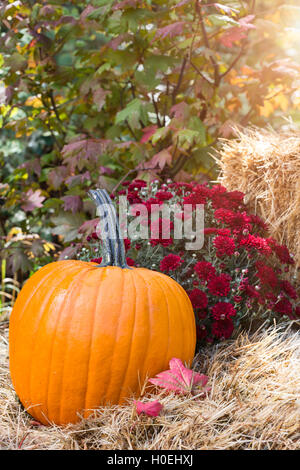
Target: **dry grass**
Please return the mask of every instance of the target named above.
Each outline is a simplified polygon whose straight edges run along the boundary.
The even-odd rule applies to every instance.
[[[203,399],[171,395],[151,395],[159,399],[164,405],[163,413],[157,418],[137,417],[132,400],[125,407],[112,407],[96,412],[90,419],[64,428],[38,426],[22,408],[18,401],[10,383],[8,365],[7,329],[0,335],[0,449],[11,449],[148,449],[297,449],[300,445],[300,334],[283,325],[262,330],[251,337],[244,333],[234,340],[203,351],[195,360],[195,369],[208,374],[210,378],[211,391],[207,397]]]
[[[300,239],[299,235],[300,229],[300,132],[278,133],[272,131],[252,128],[241,130],[236,129],[237,139],[229,141],[224,140],[218,161],[221,167],[221,175],[219,179],[222,184],[230,190],[240,190],[246,194],[246,198],[254,212],[263,217],[270,227],[270,234],[279,242],[287,245],[290,251],[295,256],[296,266],[300,266]]]

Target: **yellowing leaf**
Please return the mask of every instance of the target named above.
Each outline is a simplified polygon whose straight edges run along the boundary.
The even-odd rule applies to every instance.
[[[55,246],[50,242],[46,242],[48,243],[44,243],[43,246],[45,251],[48,252],[52,250],[54,251],[55,250]]]
[[[9,232],[6,238],[6,241],[10,241],[15,235],[22,234],[22,229],[19,227],[13,227]]]
[[[32,97],[27,98],[25,105],[35,107],[33,108],[38,108],[43,107],[43,105],[41,99],[37,97],[32,96]]]
[[[273,104],[275,108],[280,108],[284,111],[286,111],[288,109],[289,105],[289,101],[287,97],[284,93],[281,93],[277,95],[272,99],[272,104]]]
[[[263,106],[259,106],[259,112],[260,116],[268,117],[273,113],[274,109],[274,108],[272,104],[269,100],[265,100]]]

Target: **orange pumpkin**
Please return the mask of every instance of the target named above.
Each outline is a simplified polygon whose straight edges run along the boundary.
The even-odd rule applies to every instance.
[[[114,244],[107,243],[106,261],[100,266],[94,263],[72,260],[54,262],[43,267],[26,282],[15,303],[10,320],[10,368],[12,381],[16,392],[27,411],[36,419],[45,424],[51,423],[62,424],[79,421],[80,416],[86,417],[97,407],[108,404],[121,404],[132,394],[137,394],[147,377],[151,377],[168,368],[169,360],[175,356],[190,364],[194,355],[196,339],[194,314],[189,298],[181,286],[164,274],[142,268],[130,268],[126,266],[123,240],[119,237]],[[99,206],[108,197],[102,190],[97,190],[92,194]]]

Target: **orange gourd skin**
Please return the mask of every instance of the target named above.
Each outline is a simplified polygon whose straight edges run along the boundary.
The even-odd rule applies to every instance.
[[[164,274],[142,268],[124,269],[116,266],[100,267],[94,263],[80,261],[64,260],[46,265],[27,280],[16,301],[10,318],[10,368],[12,381],[16,392],[27,411],[36,419],[45,424],[55,423],[59,425],[77,421],[82,417],[88,417],[95,408],[108,404],[123,404],[130,395],[139,393],[145,380],[168,368],[169,359],[176,356],[190,365],[194,356],[196,341],[195,319],[191,303],[184,289],[172,279]]]

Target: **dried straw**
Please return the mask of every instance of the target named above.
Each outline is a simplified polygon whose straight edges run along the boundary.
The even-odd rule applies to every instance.
[[[253,128],[240,130],[235,128],[237,139],[233,140],[222,140],[222,147],[219,153],[218,160],[221,170],[219,181],[230,190],[238,190],[244,192],[251,209],[268,223],[270,227],[270,235],[276,239],[279,243],[286,244],[296,260],[296,270],[300,265],[300,136],[300,132],[291,131],[287,133],[283,133]]]
[[[38,426],[21,407],[10,383],[8,367],[8,357],[7,330],[0,337],[0,448],[5,449],[135,449],[179,449],[183,450],[188,449],[299,449],[300,441],[300,338],[299,333],[287,329],[287,324],[263,330],[250,337],[245,333],[240,335],[236,340],[203,350],[195,362],[195,369],[208,374],[210,378],[211,392],[204,398],[157,394],[149,395],[147,399],[159,399],[164,406],[162,414],[156,418],[136,415],[132,399],[127,406],[120,407],[116,406],[97,411],[90,419],[63,428]]]

